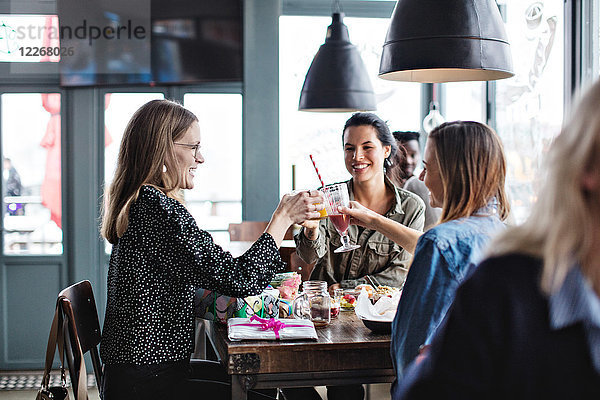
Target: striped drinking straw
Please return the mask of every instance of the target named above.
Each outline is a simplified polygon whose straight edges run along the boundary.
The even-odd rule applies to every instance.
[[[323,188],[325,185],[320,174],[318,169],[313,158],[312,154],[309,155],[309,156],[311,160],[317,175],[320,182]]]

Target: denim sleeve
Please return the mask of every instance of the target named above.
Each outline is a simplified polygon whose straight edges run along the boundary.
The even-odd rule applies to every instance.
[[[409,271],[395,318],[393,322],[392,341],[392,356],[398,379],[402,376],[404,368],[418,355],[419,347],[425,343],[443,319],[452,301],[458,282],[455,278],[452,263],[453,257],[448,248],[429,235],[423,235],[417,245],[413,262]]]

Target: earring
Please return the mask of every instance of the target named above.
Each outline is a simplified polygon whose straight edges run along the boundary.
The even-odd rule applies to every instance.
[[[165,173],[167,172],[167,168],[166,165],[163,164],[162,170],[164,174]]]

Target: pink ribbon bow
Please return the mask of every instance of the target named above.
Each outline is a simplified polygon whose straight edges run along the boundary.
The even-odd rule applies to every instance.
[[[262,331],[273,329],[274,333],[277,340],[279,339],[279,331],[287,326],[286,324],[276,319],[264,319],[259,317],[253,314],[250,318],[250,322],[257,321],[261,324],[259,327]]]
[[[256,327],[264,331],[269,330],[273,330],[274,333],[277,340],[280,340],[279,331],[286,327],[306,327],[306,325],[292,324],[286,324],[277,319],[264,319],[259,317],[255,315],[252,315],[249,320],[251,323],[245,323],[232,325],[233,326],[243,326]],[[254,320],[260,323],[252,323]]]

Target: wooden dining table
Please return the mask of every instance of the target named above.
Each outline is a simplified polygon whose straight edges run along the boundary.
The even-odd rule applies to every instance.
[[[229,341],[227,334],[227,326],[199,319],[199,329],[213,347],[222,364],[231,378],[231,396],[233,400],[246,399],[248,390],[252,389],[298,387],[366,383],[391,383],[395,377],[390,354],[390,333],[373,333],[363,325],[354,312],[342,311],[337,319],[332,320],[330,325],[317,329],[318,340],[291,340],[281,341],[257,340]]]

